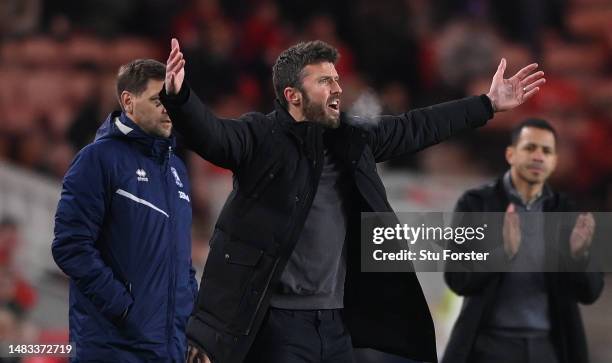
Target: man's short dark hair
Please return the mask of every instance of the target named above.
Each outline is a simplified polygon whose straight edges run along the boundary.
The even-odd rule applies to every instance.
[[[523,128],[530,127],[536,128],[549,131],[553,134],[555,141],[556,145],[558,137],[556,131],[551,124],[544,120],[535,118],[531,118],[523,121],[512,129],[511,136],[511,145],[515,146],[519,140],[521,132]]]
[[[315,41],[301,42],[285,50],[280,54],[275,63],[272,70],[273,74],[273,84],[276,96],[284,107],[289,107],[284,95],[284,89],[287,87],[294,87],[302,90],[302,70],[308,65],[324,62],[336,63],[339,57],[337,49],[326,43],[316,39]]]
[[[165,65],[158,61],[151,59],[136,59],[120,67],[118,73],[116,87],[117,85],[117,96],[121,106],[121,95],[123,91],[127,91],[138,96],[145,90],[149,80],[165,80]]]

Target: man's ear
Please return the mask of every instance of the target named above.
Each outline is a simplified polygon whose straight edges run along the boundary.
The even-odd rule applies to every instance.
[[[295,106],[299,106],[301,103],[302,99],[302,95],[300,91],[296,88],[292,87],[286,87],[284,90],[284,97],[288,104]]]
[[[133,113],[133,106],[134,108],[133,101],[134,101],[133,96],[130,92],[126,91],[123,91],[120,97],[121,107],[124,111],[125,112],[131,114]]]
[[[513,159],[515,151],[515,146],[511,145],[512,146],[508,146],[505,151],[505,157],[508,164],[512,166],[513,164]]]

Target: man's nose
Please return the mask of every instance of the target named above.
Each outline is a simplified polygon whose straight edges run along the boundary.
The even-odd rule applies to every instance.
[[[342,88],[340,86],[338,81],[334,81],[332,85],[332,93],[336,94],[342,94]]]
[[[538,150],[536,150],[532,155],[533,160],[539,162],[543,162],[544,160],[544,155],[542,151]]]

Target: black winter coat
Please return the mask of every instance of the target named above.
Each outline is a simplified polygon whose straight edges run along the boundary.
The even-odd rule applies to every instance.
[[[188,338],[205,350],[215,363],[236,363],[244,360],[268,309],[271,287],[277,283],[304,225],[316,191],[323,161],[323,127],[313,122],[296,122],[277,101],[276,110],[268,114],[248,113],[236,120],[217,118],[186,85],[176,96],[169,96],[162,90],[160,96],[178,132],[185,137],[190,148],[210,162],[233,171],[233,188],[218,219],[210,243],[211,249],[204,271],[196,306],[187,327]],[[422,361],[437,361],[434,326],[419,283],[414,273],[361,273],[360,268],[360,231],[359,212],[392,212],[383,184],[375,169],[377,163],[433,145],[461,131],[484,125],[494,114],[489,99],[483,95],[414,110],[399,116],[382,116],[375,121],[341,114],[341,127],[329,131],[331,149],[350,172],[354,181],[353,198],[358,208],[350,215],[346,240],[348,253],[344,303],[344,317],[355,347],[367,347]]]
[[[575,264],[569,271],[585,271],[583,272],[546,272],[550,313],[552,341],[560,363],[588,363],[588,354],[586,340],[581,317],[577,303],[590,304],[597,300],[603,289],[603,273],[597,272],[589,261],[578,262],[569,260],[569,244],[569,239],[563,241],[565,259]],[[491,313],[503,272],[453,272],[447,271],[444,276],[448,286],[456,293],[465,297],[460,314],[455,324],[441,363],[472,363],[470,358],[477,335],[486,322]],[[495,182],[477,189],[468,191],[459,199],[455,212],[504,212],[510,203],[503,185],[503,178],[499,178]],[[553,192],[553,196],[544,202],[543,212],[573,212],[572,203],[561,194]],[[545,236],[556,235],[550,222],[546,229]],[[498,249],[502,248],[503,240],[501,234],[495,237],[499,244]],[[548,249],[555,239],[547,238]],[[492,222],[501,227],[502,221]],[[562,235],[569,237],[567,229]],[[501,213],[495,213],[496,217],[501,218]]]

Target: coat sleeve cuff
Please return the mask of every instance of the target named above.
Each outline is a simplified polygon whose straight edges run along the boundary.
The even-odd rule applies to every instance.
[[[483,103],[489,114],[489,118],[491,118],[494,116],[494,112],[495,112],[491,101],[487,95],[483,94],[479,96],[481,97],[480,98]]]
[[[567,271],[570,272],[583,272],[587,271],[587,269],[590,263],[590,255],[591,254],[587,253],[585,255],[578,257],[568,256],[567,261]]]
[[[159,94],[161,102],[166,106],[170,105],[175,106],[180,106],[186,103],[190,95],[191,90],[189,86],[185,80],[179,92],[175,95],[170,95],[166,93],[165,87],[163,87]]]

